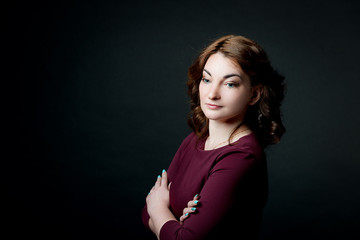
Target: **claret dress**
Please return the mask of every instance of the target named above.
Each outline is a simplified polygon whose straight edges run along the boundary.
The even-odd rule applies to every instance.
[[[175,155],[168,169],[168,178],[171,183],[170,194],[170,209],[177,219],[181,218],[183,210],[197,193],[201,196],[195,213],[191,213],[189,217],[181,224],[174,220],[166,222],[160,230],[160,240],[168,240],[182,239],[187,240],[212,239],[256,239],[260,228],[263,209],[267,200],[268,190],[266,157],[254,133],[245,136],[230,145],[211,150],[204,150],[205,140],[199,140],[195,134],[191,133],[184,140]],[[142,214],[143,224],[148,227],[149,216],[145,205]]]

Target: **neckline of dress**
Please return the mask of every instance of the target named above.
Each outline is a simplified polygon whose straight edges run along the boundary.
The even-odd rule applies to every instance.
[[[252,132],[248,134],[239,138],[239,139],[232,143],[232,145],[226,144],[228,145],[223,146],[213,149],[206,150],[204,149],[205,145],[206,139],[201,140],[201,143],[199,147],[198,146],[198,150],[202,151],[203,152],[210,152],[219,150],[224,148],[233,146],[239,144],[239,142],[245,138],[250,136],[254,134],[253,132]]]

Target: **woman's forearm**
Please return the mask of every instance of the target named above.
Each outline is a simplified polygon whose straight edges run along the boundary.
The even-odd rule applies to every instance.
[[[173,214],[169,208],[170,204],[169,197],[170,184],[168,184],[167,172],[163,169],[161,177],[160,174],[157,179],[155,184],[146,198],[148,215],[150,216],[149,223],[149,227],[156,235],[159,240],[160,231],[163,225],[167,222],[171,220],[176,220]]]
[[[152,222],[151,218],[149,218],[148,225],[151,231],[155,234],[155,231],[154,226]]]
[[[160,231],[163,225],[167,222],[171,220],[176,220],[175,216],[172,213],[167,207],[163,207],[159,208],[155,211],[154,212],[149,214],[150,216],[149,223],[149,227],[157,237],[159,240]]]

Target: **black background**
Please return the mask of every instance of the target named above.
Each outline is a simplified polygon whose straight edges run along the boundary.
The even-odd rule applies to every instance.
[[[140,215],[148,191],[163,168],[167,168],[181,141],[190,131],[186,124],[186,116],[189,109],[186,91],[187,69],[202,48],[211,41],[225,34],[240,34],[259,42],[268,53],[275,67],[286,76],[288,91],[283,106],[284,122],[288,130],[281,143],[268,150],[270,196],[264,214],[261,239],[357,239],[359,235],[360,212],[359,111],[360,5],[355,1],[211,1],[94,1],[50,2],[14,1],[5,8],[4,52],[3,77],[3,113],[5,138],[2,173],[4,188],[3,218],[6,222],[4,227],[14,238],[21,235],[47,239],[61,238],[72,239],[86,238],[109,239],[147,239],[152,237],[141,224]]]

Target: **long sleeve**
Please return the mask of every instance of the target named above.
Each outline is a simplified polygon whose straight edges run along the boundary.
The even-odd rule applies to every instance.
[[[147,206],[145,205],[142,211],[142,220],[143,224],[146,228],[150,229],[149,226],[149,221],[150,217],[147,211]]]
[[[259,230],[262,216],[262,211],[267,198],[267,173],[265,156],[256,139],[255,135],[251,134],[244,137],[233,145],[227,146],[209,151],[203,150],[204,141],[200,140],[192,133],[182,143],[168,169],[168,176],[171,183],[170,196],[170,209],[178,221],[181,216],[183,210],[187,205],[188,201],[192,200],[195,194],[200,194],[200,200],[195,213],[193,213],[181,224],[177,221],[173,220],[166,222],[160,230],[160,240],[166,240],[231,239],[235,236],[240,239],[255,239]],[[145,205],[142,215],[143,224],[148,228],[149,217]]]
[[[213,232],[217,227],[221,225],[224,219],[228,218],[229,214],[236,208],[236,204],[251,204],[249,200],[256,196],[249,196],[251,193],[247,176],[252,170],[256,163],[255,157],[249,153],[237,152],[233,152],[218,160],[210,171],[209,176],[200,193],[201,199],[196,213],[191,215],[182,225],[175,221],[170,221],[164,224],[160,232],[160,239],[165,240],[184,239],[189,240],[194,239],[203,239]],[[252,206],[237,206],[241,208],[252,208]],[[239,202],[233,202],[239,199]],[[242,216],[237,217],[242,218]]]
[[[168,176],[170,183],[172,179],[172,176],[176,173],[170,169],[177,170],[180,164],[181,158],[184,150],[188,145],[194,135],[193,134],[189,134],[182,142],[180,146],[175,154],[173,159],[169,167],[170,171],[168,171]],[[142,211],[141,216],[143,224],[146,228],[150,229],[149,226],[149,221],[150,217],[147,211],[147,208],[146,203]]]

